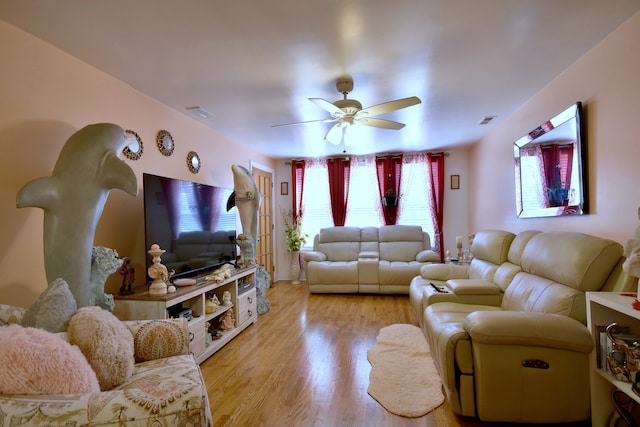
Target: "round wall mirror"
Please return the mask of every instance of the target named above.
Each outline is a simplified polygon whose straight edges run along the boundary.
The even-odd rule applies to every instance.
[[[199,172],[201,165],[201,161],[199,156],[195,151],[191,151],[188,153],[187,160],[187,164],[190,171],[195,174]]]
[[[164,130],[160,130],[157,135],[156,140],[157,145],[159,150],[162,154],[166,156],[170,156],[173,152],[175,147],[174,141],[172,135],[168,131]]]
[[[131,160],[136,160],[140,159],[143,153],[143,144],[141,139],[139,135],[135,131],[126,129],[125,133],[127,144],[123,150],[125,157]]]

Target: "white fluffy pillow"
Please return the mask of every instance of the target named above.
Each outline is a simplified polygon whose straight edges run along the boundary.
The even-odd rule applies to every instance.
[[[96,374],[102,390],[110,390],[122,384],[132,376],[134,363],[134,347],[133,336],[127,327],[110,312],[96,306],[82,307],[72,316],[68,329],[70,342],[79,347]]]
[[[99,385],[96,375],[80,350],[55,334],[36,328],[25,328],[16,324],[0,327],[0,391],[0,395],[21,394],[73,394],[92,393],[100,391]]]

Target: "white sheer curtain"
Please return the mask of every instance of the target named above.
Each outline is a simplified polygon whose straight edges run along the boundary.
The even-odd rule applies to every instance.
[[[523,186],[521,189],[522,207],[523,211],[534,211],[543,207],[548,206],[548,200],[545,189],[546,186],[544,174],[544,169],[541,150],[539,145],[533,149],[527,150],[521,150],[520,165],[520,171],[521,177],[528,177],[520,180]]]
[[[399,209],[397,223],[404,225],[420,225],[424,231],[428,233],[431,239],[433,246],[435,237],[434,226],[435,210],[431,202],[432,198],[430,180],[429,165],[426,153],[417,153],[404,156],[403,159],[401,180],[400,187],[401,199],[399,203]]]
[[[314,236],[319,233],[320,228],[330,227],[334,226],[329,193],[328,169],[325,159],[306,160],[305,168],[304,189],[302,200],[302,232],[309,235],[305,248],[312,247]]]
[[[374,156],[351,157],[350,174],[350,187],[345,224],[345,226],[371,226],[378,227],[384,225],[384,219],[378,190],[378,186]]]

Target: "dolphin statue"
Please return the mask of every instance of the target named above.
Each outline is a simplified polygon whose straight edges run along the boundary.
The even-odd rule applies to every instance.
[[[255,255],[257,247],[258,223],[258,215],[261,202],[261,197],[254,179],[251,173],[245,167],[237,165],[232,165],[232,169],[234,181],[234,191],[229,197],[227,201],[227,212],[234,206],[237,206],[243,230],[243,234],[250,238],[253,244],[253,251],[251,251],[253,258],[248,265],[255,265],[256,263]],[[270,274],[260,265],[256,265],[256,301],[258,314],[263,314],[270,310],[270,302],[266,298],[266,290],[270,285]]]
[[[250,235],[253,240],[253,247],[257,249],[258,217],[258,213],[261,202],[261,197],[254,179],[251,173],[245,167],[237,165],[231,165],[234,182],[234,191],[229,197],[227,204],[227,212],[234,206],[237,206],[242,226],[243,232]]]
[[[110,189],[120,189],[133,196],[137,195],[138,190],[136,176],[131,168],[118,157],[127,143],[124,130],[115,124],[100,123],[87,126],[79,130],[70,137],[61,150],[51,176],[38,178],[27,183],[19,191],[17,197],[17,207],[38,207],[44,209],[44,256],[46,276],[49,283],[60,277],[65,280],[75,298],[78,308],[91,305],[92,295],[90,280],[92,250],[96,226],[101,216]]]

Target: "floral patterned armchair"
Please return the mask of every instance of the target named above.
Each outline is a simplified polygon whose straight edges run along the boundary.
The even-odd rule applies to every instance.
[[[193,356],[189,354],[188,328],[186,319],[164,319],[166,320],[124,321],[134,337],[135,360],[145,360],[135,364],[133,374],[129,380],[114,389],[97,393],[54,395],[0,395],[0,427],[31,425],[99,426],[139,426],[146,425],[183,426],[187,425],[207,427],[213,425],[206,387],[198,365]],[[0,304],[0,328],[10,324],[20,324],[26,309]],[[163,353],[168,347],[158,343],[173,342],[171,357]]]

